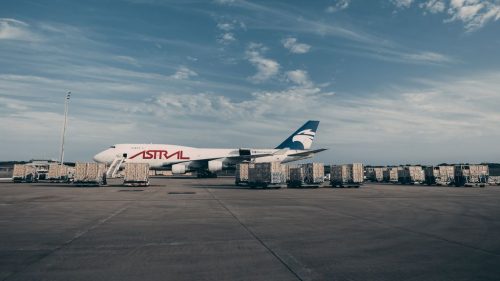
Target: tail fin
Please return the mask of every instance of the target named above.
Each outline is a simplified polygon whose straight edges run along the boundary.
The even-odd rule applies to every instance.
[[[310,149],[316,133],[320,121],[308,121],[278,146],[277,145],[276,149],[282,149],[287,148],[293,150],[299,150]]]

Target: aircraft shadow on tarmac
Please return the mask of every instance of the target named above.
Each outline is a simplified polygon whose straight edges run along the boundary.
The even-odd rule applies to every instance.
[[[197,188],[203,188],[222,189],[247,189],[252,190],[254,189],[257,190],[262,188],[252,188],[248,186],[241,186],[222,184],[194,184],[190,187]]]
[[[201,184],[199,185],[196,184],[192,185],[192,188],[204,188],[221,189],[251,189],[250,187],[244,186],[225,185],[213,185]]]

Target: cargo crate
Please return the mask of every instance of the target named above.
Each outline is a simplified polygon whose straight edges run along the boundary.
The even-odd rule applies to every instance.
[[[101,163],[76,163],[75,167],[74,184],[78,186],[98,186],[106,184],[106,166]]]
[[[398,170],[398,179],[399,183],[404,184],[421,184],[425,182],[425,174],[422,166],[416,166],[405,166]]]
[[[70,167],[66,166],[67,165],[55,164],[50,164],[49,167],[47,179],[53,182],[69,182],[71,178]]]
[[[455,165],[455,186],[468,186],[472,187],[473,186],[484,187],[488,182],[489,173],[489,169],[487,165],[464,165]]]
[[[249,176],[248,180],[250,187],[262,187],[266,188],[269,187],[280,187],[286,183],[286,178],[283,172],[280,162],[270,162],[266,163],[250,163],[248,171]]]
[[[303,166],[296,166],[294,167],[289,167],[289,179],[287,182],[287,186],[290,187],[301,187],[304,183],[304,179],[305,175]]]
[[[444,165],[440,165],[442,166],[431,166],[425,167],[424,171],[425,177],[425,183],[428,185],[437,185],[441,186],[446,185],[452,185],[454,182],[454,166]]]
[[[15,164],[14,166],[12,178],[13,182],[32,182],[36,181],[37,178],[36,173],[36,169],[34,166],[23,164]]]
[[[363,164],[359,163],[352,164],[336,165],[331,166],[331,177],[330,182],[333,187],[358,187],[363,184],[364,179],[364,175]]]
[[[318,185],[323,183],[324,181],[324,164],[322,163],[306,163],[308,164],[303,164],[304,172],[304,180],[303,180],[305,184],[314,185]]]
[[[372,180],[376,182],[383,182],[384,180],[384,172],[388,169],[385,167],[377,167],[373,168],[373,176]]]
[[[124,185],[129,186],[149,186],[149,164],[143,163],[126,163],[124,171]]]
[[[237,185],[248,184],[248,178],[249,164],[247,163],[241,163],[236,165],[235,176],[235,184]]]
[[[489,185],[500,185],[500,176],[489,176],[488,181]]]

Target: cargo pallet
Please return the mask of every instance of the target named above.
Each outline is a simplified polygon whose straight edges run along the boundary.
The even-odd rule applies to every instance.
[[[287,183],[287,187],[290,188],[318,188],[323,184],[321,183],[311,184],[302,182],[300,181],[291,181]]]
[[[363,184],[361,183],[331,183],[331,187],[336,188],[358,188]]]
[[[71,178],[67,177],[65,178],[51,178],[47,179],[48,182],[53,183],[69,183],[71,182]]]
[[[97,187],[105,185],[107,185],[108,184],[104,181],[105,182],[88,181],[77,181],[72,183],[74,184],[72,185],[79,187]]]
[[[249,184],[249,182],[247,181],[243,181],[235,180],[235,185],[238,186],[248,186]]]
[[[250,188],[255,188],[260,187],[264,189],[279,189],[286,186],[287,185],[281,184],[276,184],[264,182],[249,182],[248,184]]]
[[[38,180],[36,179],[32,179],[14,178],[12,179],[13,183],[31,183],[38,182]]]
[[[487,183],[466,183],[462,186],[467,187],[479,187],[483,188],[486,187]]]
[[[403,185],[423,185],[424,183],[425,182],[415,181],[407,181],[403,180],[403,181],[398,182]]]
[[[149,181],[124,181],[123,185],[126,186],[136,187],[140,187],[149,186],[150,185]]]

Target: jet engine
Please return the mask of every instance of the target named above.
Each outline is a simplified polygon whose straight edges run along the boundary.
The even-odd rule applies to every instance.
[[[186,165],[182,164],[174,164],[176,165],[172,165],[172,174],[185,174],[187,170]]]
[[[208,162],[208,171],[212,172],[213,173],[219,171],[221,171],[223,167],[223,162],[219,160],[213,160]]]

